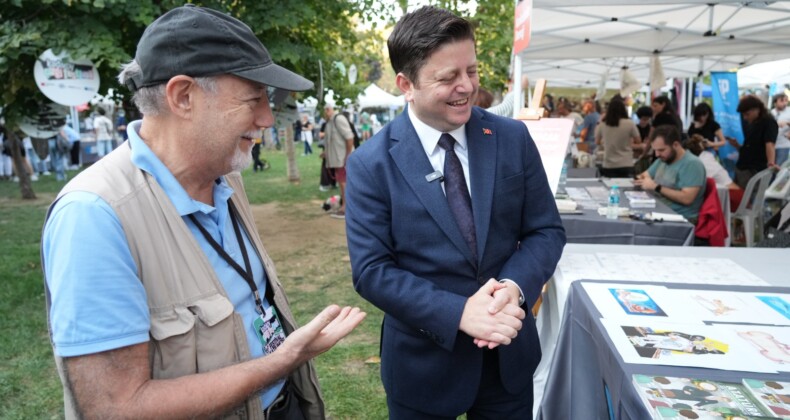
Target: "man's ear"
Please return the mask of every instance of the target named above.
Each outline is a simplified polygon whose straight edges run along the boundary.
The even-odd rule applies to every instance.
[[[411,102],[413,96],[414,84],[400,71],[396,76],[396,85],[401,91],[404,95],[406,102]]]
[[[189,119],[193,110],[196,91],[198,87],[194,79],[191,77],[183,75],[178,75],[170,79],[167,84],[165,90],[165,95],[167,107],[172,114]]]

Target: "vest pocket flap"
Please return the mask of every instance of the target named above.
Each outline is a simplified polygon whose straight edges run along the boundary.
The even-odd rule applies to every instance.
[[[151,312],[151,327],[150,334],[156,340],[163,340],[167,338],[184,334],[193,329],[195,322],[195,315],[185,307],[176,307],[169,310],[158,312]]]
[[[230,316],[234,310],[232,303],[219,293],[200,299],[186,306],[179,306],[151,313],[151,334],[154,339],[161,340],[171,337],[184,334],[194,328],[197,318],[205,325],[211,327]]]
[[[199,300],[193,303],[190,307],[191,311],[207,326],[212,327],[229,316],[234,312],[233,304],[225,297],[220,294],[215,294]]]

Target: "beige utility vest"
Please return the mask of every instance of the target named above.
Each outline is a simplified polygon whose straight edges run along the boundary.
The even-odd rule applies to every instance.
[[[251,358],[242,318],[236,312],[207,257],[170,200],[154,177],[135,166],[131,160],[131,148],[127,142],[81,173],[65,186],[58,198],[69,192],[80,191],[95,193],[107,202],[115,212],[122,226],[141,281],[145,287],[151,322],[149,350],[152,379],[165,379],[206,372],[245,361]],[[255,225],[240,175],[234,173],[224,177],[234,192],[231,199],[238,210],[242,224],[263,263],[268,280],[267,286],[272,288],[275,305],[286,333],[290,334],[297,326],[271,260],[264,248]],[[325,419],[324,406],[313,364],[309,362],[298,368],[289,377],[299,398],[302,410],[308,419]],[[256,395],[225,417],[229,419],[264,419],[260,398]],[[66,418],[78,418],[61,358],[55,357],[64,390]]]

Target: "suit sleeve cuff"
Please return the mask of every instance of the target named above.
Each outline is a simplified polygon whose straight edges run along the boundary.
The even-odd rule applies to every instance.
[[[519,291],[519,298],[518,305],[521,306],[523,305],[525,301],[525,297],[523,291],[519,285],[514,281],[510,279],[503,279],[499,280],[499,283],[507,283],[505,282],[511,283],[515,285]]]

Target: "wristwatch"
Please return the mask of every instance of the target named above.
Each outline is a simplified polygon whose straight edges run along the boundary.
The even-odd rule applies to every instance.
[[[660,195],[661,193],[662,185],[658,184],[657,184],[654,190],[656,193]]]

